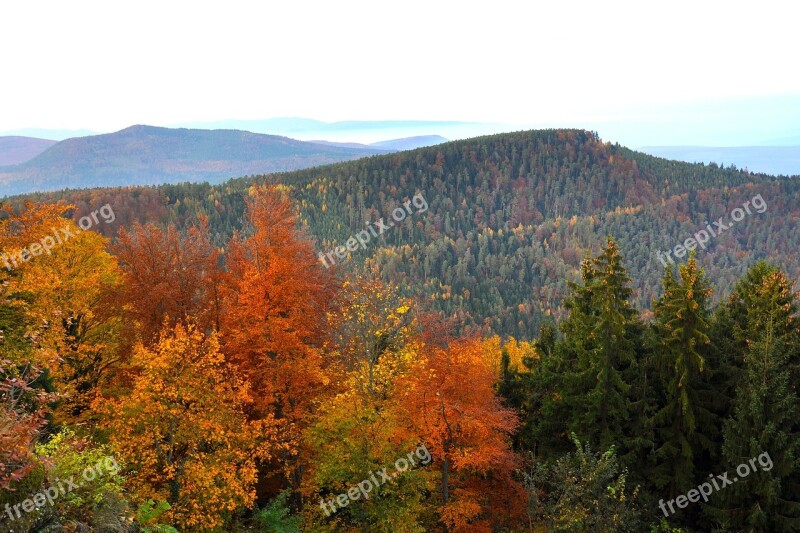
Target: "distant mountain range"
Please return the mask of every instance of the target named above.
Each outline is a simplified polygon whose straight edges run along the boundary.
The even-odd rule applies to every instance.
[[[173,125],[179,127],[211,129],[238,129],[260,133],[280,135],[307,141],[322,139],[333,142],[370,144],[391,139],[432,136],[442,136],[448,139],[457,139],[502,132],[518,128],[505,124],[474,122],[417,120],[356,120],[328,122],[305,118],[293,118],[289,117],[251,120],[225,120],[201,122],[190,122]]]
[[[442,135],[449,139],[471,137],[519,128],[508,125],[491,123],[452,121],[411,120],[357,120],[333,122],[327,122],[306,118],[281,117],[264,119],[199,121],[160,125],[171,128],[206,129],[214,130],[223,129],[232,129],[272,135],[278,135],[306,141],[321,139],[328,141],[362,143],[368,145],[373,142],[417,136],[435,136]],[[68,138],[89,136],[112,132],[107,130],[103,131],[32,128],[24,128],[0,131],[0,136],[22,136],[53,140],[64,140]]]
[[[0,137],[0,167],[10,165],[15,165],[32,159],[53,145],[57,142],[52,140],[19,136],[9,136],[5,137]]]
[[[49,140],[30,144],[29,150],[48,142],[52,144],[31,159],[15,165],[0,167],[0,196],[57,189],[138,185],[150,185],[188,181],[205,181],[217,183],[232,177],[292,170],[348,160],[387,152],[387,149],[333,146],[300,141],[284,137],[233,130],[209,130],[173,129],[145,126],[133,126],[115,133],[69,139],[53,144]],[[18,149],[4,158],[18,161],[23,158]]]
[[[417,136],[366,144],[323,141],[301,141],[282,136],[261,134],[238,130],[175,129],[146,126],[134,126],[114,133],[72,138],[58,142],[50,140],[16,136],[0,137],[0,197],[32,192],[72,188],[104,187],[204,181],[218,183],[228,178],[293,170],[437,144],[448,141],[443,137],[436,135]]]
[[[732,147],[678,146],[660,146],[642,147],[641,151],[655,156],[692,163],[696,162],[709,163],[714,163],[727,166],[734,165],[738,168],[746,168],[751,171],[777,175],[800,175],[800,143],[795,146],[766,146]]]

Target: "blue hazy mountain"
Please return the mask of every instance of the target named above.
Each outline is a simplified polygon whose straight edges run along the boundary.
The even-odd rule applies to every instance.
[[[726,166],[734,165],[738,168],[746,168],[752,172],[758,172],[775,175],[800,175],[800,144],[793,146],[754,146],[732,147],[678,146],[662,146],[642,147],[641,151],[655,156],[692,163],[694,162],[713,163]]]
[[[14,165],[22,163],[32,159],[56,143],[57,141],[46,139],[21,136],[2,136],[0,139],[0,166]]]
[[[68,139],[53,145],[34,158],[18,165],[0,167],[0,196],[68,188],[106,187],[201,181],[217,183],[233,177],[293,170],[353,159],[386,152],[375,148],[354,148],[316,144],[283,137],[236,130],[171,129],[148,126],[134,126],[114,133]]]

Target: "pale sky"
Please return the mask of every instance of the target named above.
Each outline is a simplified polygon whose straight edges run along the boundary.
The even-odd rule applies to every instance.
[[[706,109],[708,104],[738,106],[738,102],[763,102],[800,95],[797,34],[798,7],[793,2],[642,2],[545,2],[492,0],[484,3],[427,1],[380,2],[370,1],[191,2],[138,0],[134,1],[6,1],[0,4],[0,132],[24,128],[58,128],[114,131],[133,124],[170,125],[186,122],[295,116],[325,120],[450,120],[557,126],[608,124],[610,131],[679,109]],[[800,125],[787,110],[768,117],[741,104],[756,132],[754,139],[800,134]]]

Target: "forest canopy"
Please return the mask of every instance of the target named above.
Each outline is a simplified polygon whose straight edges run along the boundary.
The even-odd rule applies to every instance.
[[[800,526],[798,425],[800,360],[795,254],[788,253],[797,205],[797,183],[732,169],[673,163],[603,143],[591,132],[562,130],[492,136],[288,174],[231,181],[221,186],[174,185],[157,188],[72,191],[6,201],[0,224],[0,253],[16,254],[64,226],[76,235],[0,273],[0,523],[12,530],[37,531],[50,527],[124,531],[672,531],[796,531]],[[317,256],[418,195],[426,198],[426,212],[406,218],[342,264],[328,269]],[[760,193],[766,206],[674,264],[659,262],[655,255]],[[691,491],[720,476],[734,476],[744,464],[749,473],[695,501]],[[107,203],[114,211],[113,221],[84,230],[77,222]],[[88,482],[41,503],[50,489],[66,478]]]

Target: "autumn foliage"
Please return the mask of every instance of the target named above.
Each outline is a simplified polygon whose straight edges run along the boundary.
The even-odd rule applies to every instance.
[[[272,501],[287,505],[310,528],[326,530],[424,531],[439,527],[452,531],[482,531],[507,524],[512,514],[491,505],[488,493],[502,493],[513,504],[519,490],[512,475],[519,462],[511,450],[510,437],[518,425],[515,413],[503,407],[494,390],[500,358],[500,343],[439,335],[433,324],[399,289],[372,277],[334,275],[319,263],[310,240],[299,227],[295,205],[284,188],[253,186],[247,195],[247,223],[223,246],[214,246],[204,218],[182,233],[171,226],[134,222],[111,239],[83,230],[50,254],[38,256],[13,271],[0,270],[0,321],[3,330],[0,381],[0,487],[11,491],[40,464],[54,469],[52,458],[36,456],[34,445],[46,441],[47,415],[85,447],[70,452],[77,462],[110,449],[119,462],[127,508],[112,507],[120,492],[115,483],[88,509],[70,507],[83,521],[99,520],[109,512],[145,524],[171,524],[183,531],[211,531],[281,519],[255,511],[284,489],[290,494]],[[334,516],[324,516],[317,501],[343,491],[423,444],[431,451],[431,462],[414,468],[376,490],[372,497]],[[31,204],[0,221],[0,250],[15,250],[66,224],[70,206]],[[57,439],[52,439],[47,450],[58,448]]]
[[[439,470],[437,483],[441,499],[441,520],[452,531],[493,531],[494,522],[505,518],[497,502],[512,502],[521,495],[512,475],[520,463],[511,448],[510,436],[518,426],[517,417],[513,410],[503,407],[492,391],[498,375],[494,372],[485,345],[479,339],[474,338],[452,342],[446,349],[433,346],[424,348],[420,357],[404,378],[398,400],[409,427],[428,447]]]
[[[136,499],[169,501],[173,506],[173,521],[188,529],[208,529],[221,526],[224,514],[253,504],[257,459],[268,457],[268,452],[262,444],[272,431],[269,420],[254,422],[246,420],[245,410],[253,402],[248,384],[226,360],[220,349],[216,333],[207,336],[194,326],[175,325],[173,330],[165,330],[157,344],[151,350],[140,344],[134,352],[131,363],[138,370],[131,393],[117,400],[101,398],[96,401],[96,409],[105,415],[111,443],[132,470],[128,480]]]

